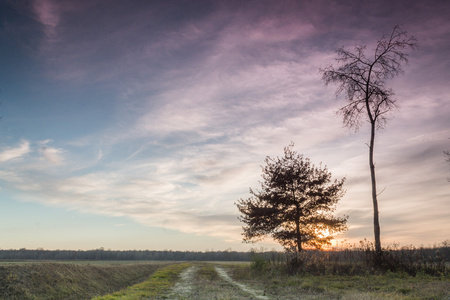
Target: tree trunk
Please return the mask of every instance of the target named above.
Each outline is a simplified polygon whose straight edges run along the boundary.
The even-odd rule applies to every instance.
[[[296,226],[297,244],[297,250],[299,254],[302,250],[302,240],[300,230],[300,223],[301,211],[299,205],[296,200],[295,189],[293,186],[291,189],[292,195],[296,208]]]
[[[300,224],[298,220],[296,222],[296,226],[297,242],[297,248],[299,254],[302,250],[302,241],[300,231]]]
[[[374,149],[374,145],[376,125],[375,122],[371,122],[371,137],[369,149],[369,162],[371,175],[372,191],[373,208],[374,218],[374,225],[375,245],[376,255],[378,259],[381,255],[381,248],[380,233],[379,216],[376,185],[375,169],[373,157]]]

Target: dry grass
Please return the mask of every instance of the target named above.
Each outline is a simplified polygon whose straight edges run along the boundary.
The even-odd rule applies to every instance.
[[[270,299],[446,299],[450,299],[450,279],[448,275],[433,276],[422,273],[412,276],[404,272],[395,272],[373,273],[368,270],[364,273],[357,272],[342,275],[330,274],[315,275],[306,271],[295,274],[289,273],[286,264],[261,261],[257,264],[241,263],[192,263],[188,264],[160,263],[106,264],[35,263],[0,265],[0,299],[88,299],[101,295],[98,299],[252,299],[251,295],[237,285],[223,279],[217,272],[216,266],[227,271],[228,275],[236,282],[256,291]]]
[[[236,280],[258,289],[264,290],[271,299],[450,299],[450,276],[437,276],[423,275],[411,276],[405,273],[394,273],[388,272],[381,275],[315,275],[303,273],[294,275],[289,275],[285,268],[279,266],[275,267],[268,265],[263,270],[240,264],[242,265],[223,265]]]
[[[85,264],[37,262],[33,263],[7,264],[0,265],[0,299],[88,299],[95,296],[110,293],[140,282],[144,280],[158,269],[167,264],[158,263],[98,264]]]

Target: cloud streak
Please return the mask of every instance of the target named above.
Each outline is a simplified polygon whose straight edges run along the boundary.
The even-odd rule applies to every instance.
[[[39,21],[44,25],[44,31],[46,35],[50,40],[54,38],[56,34],[56,28],[59,22],[59,17],[58,10],[53,2],[49,0],[37,0],[33,2],[33,8]]]
[[[21,158],[30,152],[30,145],[28,141],[23,140],[19,146],[15,148],[12,148],[6,149],[0,152],[0,162],[6,162],[6,161],[19,159]]]

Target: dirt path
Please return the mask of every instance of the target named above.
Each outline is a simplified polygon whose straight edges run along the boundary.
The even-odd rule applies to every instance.
[[[262,291],[253,289],[241,283],[235,281],[230,277],[226,271],[219,267],[215,266],[215,269],[221,278],[234,285],[238,287],[243,291],[251,295],[257,299],[267,300],[269,299],[268,297],[263,295],[265,293]]]
[[[175,285],[172,289],[167,299],[189,299],[189,297],[192,293],[193,285],[195,284],[194,281],[195,274],[197,271],[198,267],[196,266],[191,266],[183,271],[180,275],[180,279]]]
[[[180,279],[163,299],[237,299],[255,299],[268,300],[269,298],[263,295],[263,291],[253,289],[232,279],[225,270],[217,266],[211,267],[212,273],[216,273],[218,275],[212,275],[211,279],[216,276],[214,280],[210,281],[202,281],[198,275],[205,270],[198,266],[194,265],[184,270],[180,275]]]

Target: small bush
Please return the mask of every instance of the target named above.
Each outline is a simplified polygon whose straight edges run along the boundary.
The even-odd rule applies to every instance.
[[[270,263],[262,254],[256,253],[252,253],[251,260],[252,258],[251,266],[252,270],[257,272],[261,272],[267,269]]]

